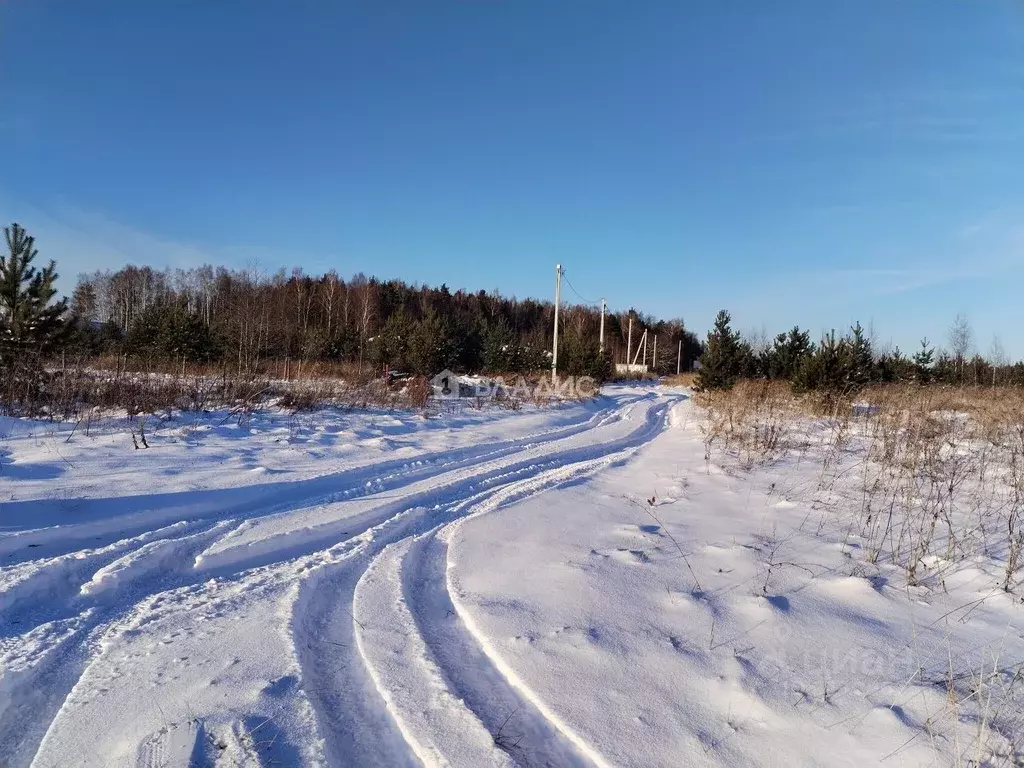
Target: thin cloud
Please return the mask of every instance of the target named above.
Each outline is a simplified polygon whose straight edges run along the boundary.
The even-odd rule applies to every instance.
[[[158,270],[193,268],[207,264],[240,268],[252,266],[268,273],[286,266],[281,263],[281,254],[263,246],[213,246],[179,241],[159,236],[113,220],[102,214],[72,205],[60,204],[46,210],[33,206],[14,204],[0,197],[0,216],[5,224],[14,221],[22,225],[35,237],[41,260],[57,262],[61,290],[69,294],[78,275],[98,270],[119,269],[129,264],[146,265]],[[287,255],[292,264],[309,266],[317,260],[302,252]]]
[[[102,269],[117,269],[129,263],[145,264],[158,268],[186,268],[217,262],[216,253],[209,249],[156,236],[113,221],[101,215],[72,206],[62,205],[52,210],[44,210],[31,206],[5,204],[0,206],[5,222],[17,221],[35,237],[41,260],[56,260],[65,291],[72,285],[77,274]]]

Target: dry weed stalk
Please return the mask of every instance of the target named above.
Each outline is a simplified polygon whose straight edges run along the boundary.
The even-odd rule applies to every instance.
[[[976,567],[991,575],[993,594],[1000,590],[1017,595],[1024,592],[1024,392],[1006,389],[929,387],[889,385],[870,387],[855,397],[796,397],[781,386],[746,383],[730,391],[698,395],[697,401],[704,409],[703,431],[708,465],[714,450],[745,467],[793,458],[816,463],[817,486],[800,492],[813,508],[824,509],[820,532],[828,519],[850,539],[859,538],[867,562],[903,569],[908,585],[944,589],[946,576],[960,567]],[[1024,765],[1024,660],[1000,661],[998,651],[979,666],[955,657],[950,647],[948,668],[930,673],[920,670],[922,682],[943,687],[947,702],[924,726],[934,740],[951,740],[957,766]],[[768,579],[776,562],[774,549],[768,559]],[[785,437],[777,441],[763,438],[777,432]]]
[[[856,511],[847,529],[862,538],[869,563],[891,563],[905,570],[909,584],[941,583],[946,573],[979,554],[1002,564],[1002,588],[1009,592],[1020,588],[1024,557],[1024,393],[1005,389],[929,387],[910,385],[879,385],[864,390],[857,396],[794,396],[783,382],[741,382],[732,390],[698,394],[695,401],[705,409],[702,429],[708,462],[714,450],[722,451],[746,470],[778,461],[796,452],[802,462],[811,457],[818,465],[817,487],[809,499],[815,508]]]

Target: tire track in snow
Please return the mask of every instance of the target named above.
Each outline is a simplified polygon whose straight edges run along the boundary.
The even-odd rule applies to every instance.
[[[86,566],[68,571],[62,590],[75,590],[75,597],[51,610],[47,604],[30,614],[32,627],[22,634],[4,638],[0,645],[0,693],[8,697],[12,706],[0,708],[0,753],[6,761],[0,764],[14,766],[28,763],[83,672],[91,662],[109,629],[138,604],[134,599],[128,607],[116,601],[116,592],[135,589],[141,596],[160,592],[176,579],[175,569],[163,568],[173,561],[184,566],[210,538],[220,535],[228,523],[219,523],[196,532],[196,526],[182,523],[122,542],[118,546],[101,550],[102,557],[86,557]],[[157,563],[152,563],[147,556],[160,552]],[[169,531],[183,534],[179,536],[155,536]],[[93,572],[92,580],[85,579],[82,572]]]
[[[29,764],[62,699],[62,693],[58,690],[58,700],[54,701],[54,688],[72,688],[74,671],[67,675],[62,672],[60,663],[69,655],[74,656],[95,624],[95,610],[88,610],[75,617],[46,623],[33,628],[16,641],[0,642],[0,757],[0,765],[12,767]]]
[[[430,507],[440,510],[452,501],[480,488],[492,485],[513,473],[531,471],[550,463],[554,455],[562,462],[588,456],[591,448],[586,444],[574,449],[559,448],[559,444],[569,444],[581,435],[575,431],[568,435],[560,435],[522,444],[514,451],[502,451],[496,459],[487,454],[473,463],[459,462],[456,466],[424,478],[413,477],[401,487],[401,493],[377,492],[362,498],[329,503],[317,508],[304,508],[244,522],[233,532],[215,542],[197,558],[196,569],[210,576],[233,576],[243,569],[258,567],[326,550],[339,541],[359,536],[411,507]],[[586,434],[593,434],[627,418],[636,406],[635,401],[620,405],[619,412],[604,418],[590,427]],[[651,426],[649,420],[642,429]]]
[[[459,519],[419,536],[392,544],[371,564],[357,586],[353,610],[359,651],[387,705],[417,757],[426,765],[477,765],[568,766],[591,764],[534,705],[513,688],[467,631],[448,594],[446,578],[449,531],[465,520],[591,474],[634,453],[634,447],[604,457],[562,466],[479,495],[452,507]]]
[[[493,508],[567,480],[580,473],[621,461],[662,431],[671,399],[648,400],[642,424],[622,437],[550,451],[541,458],[505,462],[503,466],[443,484],[432,493],[445,499],[428,510],[413,504],[424,499],[409,499],[405,509],[363,533],[359,547],[347,551],[339,560],[325,565],[300,590],[293,616],[292,632],[306,691],[315,710],[331,764],[361,764],[365,762],[400,765],[415,763],[405,736],[387,707],[384,696],[356,648],[367,625],[353,613],[358,582],[388,544],[405,540],[469,514]],[[556,744],[556,736],[534,739],[531,748],[536,756],[550,751],[565,754],[565,745]],[[551,733],[551,728],[534,719],[534,731]],[[493,720],[493,712],[484,712],[485,717]]]
[[[618,421],[640,397],[598,411],[585,421],[528,436],[521,441],[501,441],[454,451],[454,458],[438,451],[412,459],[390,461],[326,476],[331,479],[352,474],[355,485],[320,496],[301,495],[284,511],[272,498],[261,511],[234,519],[188,518],[98,547],[7,565],[0,579],[0,637],[24,632],[32,626],[72,616],[82,611],[79,588],[86,587],[86,593],[99,592],[98,585],[86,586],[88,582],[115,560],[131,557],[133,549],[152,556],[168,550],[163,546],[143,549],[144,545],[155,540],[173,540],[173,534],[187,535],[215,530],[221,531],[195,553],[204,574],[182,579],[178,587],[202,578],[237,576],[240,572],[328,548],[340,538],[355,536],[394,513],[401,503],[380,509],[365,522],[345,519],[319,532],[296,530],[292,546],[288,533],[258,543],[241,558],[228,559],[227,567],[218,567],[218,555],[206,556],[264,517],[287,518],[316,503],[331,505],[365,498],[371,510],[377,509],[383,490],[394,490],[417,484],[431,486],[437,478],[475,465],[579,434]],[[364,473],[382,465],[390,471],[398,467],[405,469],[368,489]],[[44,595],[47,599],[41,609],[20,610],[21,605]],[[300,484],[321,487],[326,477],[317,477]],[[55,535],[49,528],[23,533]],[[137,557],[134,569],[144,570],[148,567]]]
[[[52,689],[39,715],[44,719],[34,718],[36,722],[51,723],[60,711],[60,703],[74,687],[77,680],[92,660],[87,650],[89,645],[99,645],[91,639],[104,637],[108,629],[115,628],[117,617],[132,614],[145,599],[163,591],[184,587],[215,576],[240,578],[251,569],[262,572],[260,578],[267,578],[267,572],[278,572],[281,578],[295,578],[304,571],[331,563],[344,562],[362,554],[376,537],[387,531],[388,540],[401,537],[407,526],[415,523],[427,511],[423,505],[440,506],[439,501],[451,493],[452,487],[472,490],[477,484],[500,482],[507,476],[535,470],[535,459],[514,461],[507,458],[484,463],[490,471],[484,474],[478,470],[458,470],[441,474],[420,483],[427,488],[396,502],[389,500],[378,514],[384,520],[365,533],[349,535],[322,554],[315,551],[322,542],[300,544],[297,552],[294,548],[275,552],[264,562],[253,562],[252,558],[245,558],[218,572],[199,572],[183,569],[174,574],[159,570],[151,583],[134,586],[131,605],[98,612],[63,654],[59,665],[63,678],[58,684],[51,684]],[[143,556],[129,554],[116,561],[115,571],[152,572]],[[114,604],[123,589],[97,590],[97,596],[109,604]],[[231,520],[214,525],[203,534],[182,538],[208,540],[211,530],[221,531]],[[533,456],[542,455],[546,441],[518,451]],[[360,569],[348,585],[341,588],[348,595],[352,594]],[[602,419],[592,430],[618,420],[612,415]],[[101,568],[96,574],[98,585],[109,580]],[[634,407],[631,403],[619,409],[625,414]],[[4,744],[4,733],[0,723],[0,744]],[[385,718],[384,723],[378,722],[375,727],[383,727],[390,722]],[[33,737],[36,744],[43,736],[40,732]],[[177,561],[186,563],[191,557],[182,556]],[[553,442],[572,439],[568,438],[552,438]],[[409,510],[417,502],[421,507]]]
[[[591,415],[584,423],[549,430],[517,441],[501,441],[455,452],[456,461],[438,451],[435,465],[399,474],[394,486],[407,491],[396,500],[393,493],[369,504],[379,507],[368,517],[366,530],[347,532],[343,541],[305,541],[296,549],[273,549],[259,558],[243,558],[214,573],[163,566],[187,564],[193,555],[174,557],[172,544],[148,547],[157,531],[146,531],[97,557],[74,552],[68,556],[85,566],[63,585],[57,600],[19,616],[41,626],[74,618],[73,631],[34,662],[35,686],[16,719],[0,717],[0,750],[11,765],[27,764],[61,711],[65,699],[89,665],[102,659],[102,646],[118,629],[119,618],[144,610],[149,598],[217,576],[227,586],[254,580],[278,579],[296,584],[291,635],[299,665],[315,693],[318,719],[337,747],[331,764],[357,762],[351,755],[361,754],[376,764],[405,765],[411,758],[402,735],[386,736],[395,726],[358,656],[345,648],[354,649],[351,608],[356,583],[371,561],[387,543],[424,532],[450,513],[454,502],[525,477],[626,444],[642,443],[656,432],[660,416],[651,418],[658,399],[649,394],[620,400],[612,407]],[[223,538],[223,532],[239,520],[222,519],[224,512],[179,521],[191,554]],[[598,444],[572,445],[577,437],[589,437],[645,408],[648,419],[626,435]],[[82,585],[91,583],[90,573],[111,588],[81,591]],[[301,494],[290,512],[305,508],[316,493]],[[295,486],[323,491],[324,476]],[[375,472],[378,464],[338,474],[353,477],[352,472]],[[335,504],[346,505],[336,490],[327,496]],[[425,456],[384,463],[405,466]],[[25,639],[28,626],[22,625],[12,639]],[[259,505],[260,515],[280,507]],[[340,684],[348,695],[332,699]],[[339,673],[337,662],[355,662]],[[331,700],[348,705],[331,711]],[[54,536],[55,531],[26,532]]]
[[[418,555],[426,541],[420,538],[407,538],[389,546],[373,561],[360,579],[354,592],[353,619],[356,625],[355,636],[360,658],[366,666],[370,677],[413,754],[426,766],[512,766],[510,756],[499,748],[487,727],[447,680],[423,637],[418,631],[408,601],[403,597],[404,565],[414,550]]]
[[[395,490],[419,479],[521,450],[524,446],[537,445],[582,433],[619,419],[629,405],[650,397],[644,394],[602,408],[579,421],[510,440],[499,440],[446,451],[436,451],[349,467],[338,472],[297,481],[230,488],[201,490],[137,498],[138,511],[53,527],[0,533],[0,554],[6,567],[38,560],[42,551],[50,558],[77,554],[83,543],[97,541],[113,535],[120,539],[145,534],[157,527],[180,521],[213,521],[232,518],[253,519],[269,515],[290,513],[302,508],[352,499],[386,490]],[[133,496],[99,500],[122,506],[132,506]]]
[[[26,620],[14,612],[26,603],[44,597],[49,601],[59,601],[75,597],[82,583],[88,580],[88,574],[105,566],[133,549],[152,541],[173,538],[175,534],[191,533],[196,528],[183,521],[129,538],[124,538],[106,546],[81,550],[75,553],[46,558],[6,567],[0,576],[0,614],[5,617],[3,635]]]
[[[590,763],[601,768],[611,768],[611,764],[563,720],[533,691],[501,656],[493,646],[487,636],[475,622],[464,604],[459,601],[462,589],[448,559],[446,563],[446,591],[456,614],[467,632],[475,641],[481,653],[489,659],[494,668],[504,679],[510,689],[514,691],[554,728],[574,745],[581,755],[585,756]]]
[[[240,524],[222,514],[181,520],[150,530],[128,527],[135,535],[98,548],[70,551],[37,560],[13,558],[15,544],[32,553],[31,545],[58,535],[54,529],[38,529],[0,537],[0,551],[7,551],[9,567],[0,586],[0,638],[7,668],[19,674],[0,675],[0,690],[20,705],[0,712],[0,749],[11,766],[28,762],[86,668],[103,654],[99,647],[110,632],[116,632],[119,620],[136,613],[149,597],[217,576],[230,579],[244,577],[244,571],[293,559],[309,561],[310,550],[325,542],[307,542],[295,551],[278,551],[265,558],[249,558],[213,573],[192,572],[190,565],[195,557]],[[443,476],[460,468],[560,440],[616,422],[647,394],[601,409],[578,422],[528,435],[520,440],[497,441],[448,452],[436,452],[362,466],[297,484],[313,490],[284,505],[272,497],[248,517],[258,517],[286,507],[285,515],[320,499],[331,502],[413,484],[425,476]],[[89,522],[81,526],[62,526],[61,536],[68,535],[67,542],[79,542],[93,533]],[[47,648],[35,648],[37,637],[52,634],[50,627],[74,627]],[[326,481],[335,482],[341,477],[355,484],[349,488],[322,493]],[[383,470],[396,472],[368,490],[363,480]],[[303,571],[317,563],[304,562],[297,570]],[[165,515],[148,523],[167,522]],[[358,530],[346,538],[358,539]],[[296,577],[285,571],[281,578]]]

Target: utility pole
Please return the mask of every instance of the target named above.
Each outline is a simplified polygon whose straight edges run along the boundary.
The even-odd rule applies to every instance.
[[[652,367],[656,372],[657,362],[657,333],[654,337],[653,352]]]
[[[556,275],[555,298],[553,345],[552,358],[552,383],[556,385],[557,381],[558,338],[559,326],[560,288],[562,273],[562,268],[560,264],[556,264]]]
[[[637,360],[640,359],[641,353],[643,353],[643,362],[642,364],[646,366],[646,350],[647,330],[644,331],[638,344],[637,350],[631,361],[630,359],[626,361],[633,366],[637,365]]]
[[[631,348],[632,326],[633,322],[632,315],[631,313],[629,316],[628,328],[627,343],[627,348],[626,361],[627,365],[632,363],[631,354],[632,351]]]
[[[600,351],[603,353],[605,349],[605,324],[606,302],[604,298],[601,299],[601,309],[600,330],[599,341]]]
[[[682,341],[681,337],[678,344],[677,363],[677,377],[681,372],[681,361]]]

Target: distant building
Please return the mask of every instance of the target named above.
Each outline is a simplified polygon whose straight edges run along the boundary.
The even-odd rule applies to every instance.
[[[649,366],[646,364],[632,364],[620,363],[615,365],[616,373],[623,374],[633,373],[646,374],[649,370]]]

